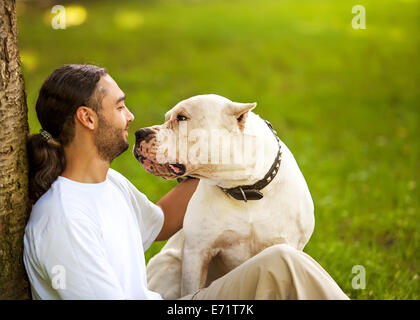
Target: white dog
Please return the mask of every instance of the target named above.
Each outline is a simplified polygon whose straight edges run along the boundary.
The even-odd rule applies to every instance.
[[[147,268],[149,288],[161,294],[164,298],[175,299],[195,292],[271,245],[285,243],[301,251],[308,241],[314,229],[314,206],[307,184],[292,154],[287,147],[276,135],[270,124],[251,111],[257,103],[237,103],[216,95],[199,95],[180,102],[166,113],[164,125],[140,129],[136,133],[136,142],[134,154],[148,172],[169,179],[185,176],[200,178],[200,182],[188,205],[182,229],[169,240],[160,253],[150,260]]]

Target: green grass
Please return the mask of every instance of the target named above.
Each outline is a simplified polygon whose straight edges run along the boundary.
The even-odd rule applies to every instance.
[[[281,138],[291,149],[306,179],[314,199],[316,224],[314,233],[305,250],[325,268],[352,299],[420,299],[420,220],[419,216],[420,128],[420,62],[420,2],[415,0],[396,1],[384,0],[337,1],[332,0],[196,1],[169,1],[122,1],[115,5],[110,1],[82,2],[88,12],[85,24],[63,30],[53,30],[43,19],[48,9],[29,4],[19,6],[19,40],[28,100],[30,126],[32,131],[40,130],[34,109],[38,91],[43,81],[54,68],[65,63],[95,63],[107,68],[127,95],[127,104],[136,117],[131,129],[131,145],[137,128],[163,122],[164,113],[182,99],[201,93],[216,93],[241,102],[259,102],[255,112],[272,122]],[[112,167],[123,173],[154,203],[176,184],[147,174],[131,155],[128,151],[113,162]],[[364,4],[367,15],[367,30],[353,30],[351,8],[357,4]],[[352,289],[353,265],[363,265],[366,270],[366,290]],[[156,243],[146,253],[147,260],[161,248],[162,243]]]

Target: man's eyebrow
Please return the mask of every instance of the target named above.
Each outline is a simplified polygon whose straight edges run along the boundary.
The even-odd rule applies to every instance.
[[[120,102],[125,100],[126,98],[126,96],[124,95],[120,97],[116,100],[116,102],[114,103],[118,104]]]

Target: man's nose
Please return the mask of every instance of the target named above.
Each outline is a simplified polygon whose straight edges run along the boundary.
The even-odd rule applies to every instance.
[[[154,131],[148,128],[142,128],[135,132],[136,142],[137,143],[138,143],[146,139],[146,137],[153,133]]]
[[[127,109],[128,114],[127,118],[127,122],[130,123],[134,120],[134,116],[128,108]]]

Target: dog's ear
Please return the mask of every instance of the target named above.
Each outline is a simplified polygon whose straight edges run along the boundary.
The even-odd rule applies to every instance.
[[[231,109],[232,113],[236,118],[238,122],[238,125],[241,131],[243,130],[248,114],[248,112],[255,108],[257,104],[256,102],[252,103],[244,103],[232,102],[231,105]]]

